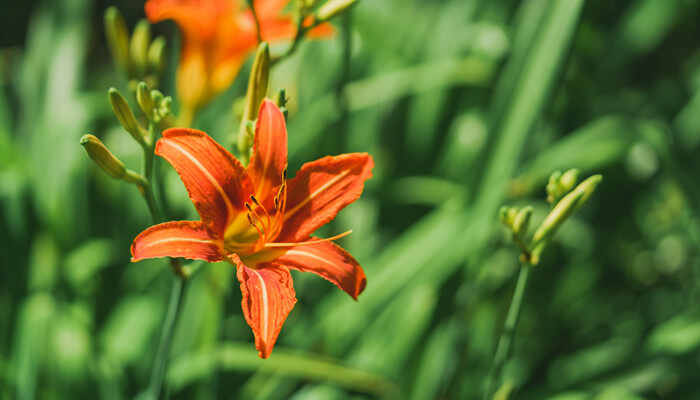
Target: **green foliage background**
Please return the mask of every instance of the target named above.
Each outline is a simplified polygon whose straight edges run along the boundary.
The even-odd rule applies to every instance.
[[[365,267],[369,284],[357,303],[319,277],[294,274],[299,302],[288,318],[270,361],[259,360],[240,309],[240,293],[230,264],[202,265],[190,284],[176,330],[167,380],[171,398],[340,399],[389,398],[426,399],[479,399],[518,272],[517,253],[496,218],[501,204],[534,204],[536,222],[545,216],[544,183],[553,170],[575,167],[587,174],[602,173],[606,177],[591,201],[563,228],[533,274],[506,379],[518,399],[700,399],[700,219],[699,147],[700,143],[700,0],[361,0],[349,19],[337,18],[338,35],[330,41],[305,43],[296,55],[273,69],[272,88],[285,87],[291,97],[289,126],[290,170],[322,155],[353,151],[370,151],[378,164],[361,200],[344,210],[324,234],[353,229],[356,233],[340,241]],[[127,91],[127,82],[113,71],[103,36],[102,13],[108,5],[117,4],[132,27],[143,16],[142,1],[45,0],[1,3],[0,21],[0,397],[21,399],[132,398],[146,385],[167,300],[171,271],[162,259],[129,263],[130,240],[150,224],[149,213],[134,187],[113,180],[93,166],[78,143],[83,133],[97,134],[130,168],[139,169],[139,148],[114,120],[105,94],[109,85]],[[246,66],[233,87],[202,112],[194,125],[229,145],[237,128],[231,104],[244,93]],[[171,219],[197,218],[182,185],[167,163],[160,163]],[[178,41],[175,25],[164,22],[153,29],[168,36],[171,79],[176,65]]]

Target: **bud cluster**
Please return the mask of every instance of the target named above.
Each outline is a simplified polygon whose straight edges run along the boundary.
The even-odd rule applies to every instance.
[[[507,226],[512,233],[513,239],[521,251],[521,260],[526,264],[536,265],[544,248],[558,228],[578,209],[588,200],[602,179],[601,175],[593,175],[577,185],[579,171],[574,168],[563,173],[556,171],[550,177],[546,188],[547,192],[547,200],[553,207],[536,230],[528,243],[526,238],[533,208],[529,206],[521,208],[503,206],[500,211],[500,218],[503,224]]]
[[[138,22],[133,31],[130,35],[124,18],[116,7],[112,6],[105,11],[104,20],[106,38],[115,66],[120,70],[124,72],[134,85],[141,80],[145,81],[152,86],[157,86],[159,77],[163,70],[165,62],[165,52],[166,40],[162,35],[152,40],[149,22],[145,19]]]

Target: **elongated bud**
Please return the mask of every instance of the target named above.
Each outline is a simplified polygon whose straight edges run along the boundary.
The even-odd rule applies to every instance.
[[[582,193],[582,196],[578,199],[577,206],[576,204],[577,209],[584,205],[594,192],[602,180],[602,175],[598,174],[599,175],[594,175],[588,178],[582,182],[576,187],[575,191],[578,191]]]
[[[532,214],[533,208],[530,206],[526,206],[517,213],[513,220],[512,228],[514,233],[520,236],[526,233],[528,229],[530,220]]]
[[[503,224],[511,228],[512,228],[516,217],[519,212],[518,208],[512,207],[502,206],[499,212],[499,217]]]
[[[330,0],[317,9],[316,16],[319,21],[326,21],[344,12],[356,3],[356,0]]]
[[[583,193],[579,191],[572,191],[572,192],[563,197],[551,211],[547,216],[540,226],[535,232],[533,236],[533,242],[538,243],[550,237],[578,207],[578,201],[582,198]]]
[[[260,104],[264,98],[267,91],[269,81],[270,59],[269,45],[263,41],[258,47],[249,79],[246,95],[245,105],[237,140],[239,155],[245,164],[247,161],[249,152],[252,145],[252,136],[247,134],[246,129],[246,124],[250,121],[257,119],[257,114],[259,110]]]
[[[105,33],[108,45],[114,64],[131,78],[133,71],[130,61],[129,54],[129,35],[127,26],[120,12],[115,6],[111,6],[105,11],[104,18]]]
[[[165,64],[165,56],[166,40],[164,36],[159,36],[155,38],[148,49],[148,66],[149,71],[157,75],[161,73],[164,68]]]
[[[559,180],[559,184],[562,190],[565,192],[572,190],[578,181],[579,176],[580,172],[579,170],[574,168],[575,169],[570,169],[563,174]]]
[[[111,153],[98,138],[88,133],[81,138],[80,142],[86,151],[89,157],[103,170],[114,179],[121,180],[126,174],[127,170],[124,164]]]
[[[141,110],[149,119],[153,119],[154,109],[154,102],[152,97],[151,92],[145,82],[139,82],[136,93],[137,101]]]
[[[143,130],[139,125],[130,107],[122,95],[114,88],[110,88],[108,92],[109,100],[115,115],[125,130],[140,144],[145,144],[145,136]]]
[[[588,178],[582,182],[568,194],[561,199],[542,223],[533,236],[533,242],[538,243],[549,237],[573,212],[583,206],[593,193],[598,185],[602,180],[602,175],[595,175]]]
[[[258,47],[252,67],[251,74],[249,79],[246,97],[246,103],[244,111],[244,117],[248,120],[253,120],[257,119],[257,115],[261,103],[267,92],[269,80],[270,58],[269,46],[266,42],[262,42]]]
[[[565,194],[561,193],[559,182],[562,175],[561,171],[554,171],[550,176],[548,182],[546,186],[547,197],[547,201],[552,204],[561,198]]]
[[[130,49],[131,59],[134,65],[141,76],[145,75],[148,69],[148,52],[151,40],[150,25],[146,19],[141,19],[137,24],[132,34],[130,45]]]

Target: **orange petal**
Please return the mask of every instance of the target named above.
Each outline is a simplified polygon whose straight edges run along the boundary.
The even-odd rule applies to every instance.
[[[131,247],[132,261],[134,262],[144,259],[162,257],[182,257],[192,259],[200,259],[209,262],[222,261],[220,240],[215,237],[204,225],[201,221],[173,221],[153,226],[145,230],[134,239]]]
[[[222,13],[235,11],[234,5],[231,1],[225,0],[211,0],[202,2],[190,0],[148,0],[145,5],[145,13],[148,19],[153,23],[165,20],[170,19],[176,22],[184,34],[191,39],[195,38],[208,39],[213,35],[216,20]]]
[[[355,299],[364,289],[366,285],[366,277],[364,271],[356,260],[342,248],[330,242],[321,242],[317,244],[309,244],[292,247],[274,261],[302,272],[310,272],[318,275],[332,282]]]
[[[269,207],[279,187],[282,183],[284,171],[287,167],[287,134],[284,115],[274,102],[266,99],[261,104],[255,130],[253,153],[250,164],[247,168],[248,173],[252,180],[255,187],[255,195],[261,203]]]
[[[186,188],[193,203],[205,225],[222,238],[226,225],[236,216],[244,214],[244,203],[253,192],[252,183],[245,169],[237,159],[205,133],[197,130],[184,128],[172,128],[163,132],[163,136],[157,143],[155,153],[164,158],[176,169]]]
[[[336,33],[335,28],[331,24],[326,22],[321,24],[309,31],[308,37],[315,39],[323,39],[331,37]]]
[[[340,210],[357,199],[363,190],[364,182],[372,176],[371,170],[374,164],[372,157],[365,153],[352,153],[323,158],[303,165],[294,178],[288,182],[287,202],[282,230],[276,241],[281,242],[297,242],[305,240],[310,234],[333,219]]]
[[[287,316],[296,303],[295,293],[290,271],[285,267],[271,263],[264,264],[255,269],[247,267],[241,263],[237,256],[232,254],[231,258],[237,265],[237,277],[239,281],[242,294],[242,309],[247,322],[254,332],[255,344],[261,358],[269,358],[283,324]]]
[[[210,74],[207,64],[207,57],[202,46],[198,44],[193,44],[191,40],[184,39],[183,47],[177,72],[177,87],[178,99],[184,107],[190,110],[196,110],[206,103],[214,94],[210,79]]]
[[[282,14],[286,6],[291,0],[258,0],[254,2],[258,17],[263,20],[276,17]]]

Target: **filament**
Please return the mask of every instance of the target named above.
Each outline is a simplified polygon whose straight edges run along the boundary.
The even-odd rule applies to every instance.
[[[352,230],[348,230],[348,231],[332,237],[323,239],[308,241],[304,242],[290,243],[268,243],[263,246],[265,247],[292,247],[302,245],[309,245],[324,242],[328,242],[336,240],[346,236],[352,233]]]

